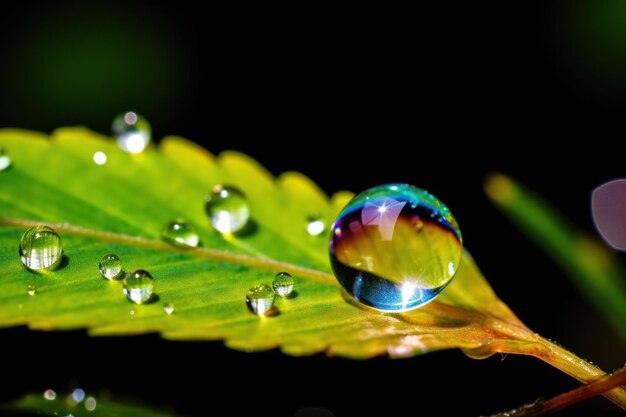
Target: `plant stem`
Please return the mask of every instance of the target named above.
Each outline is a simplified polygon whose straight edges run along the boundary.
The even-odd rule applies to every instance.
[[[499,413],[492,417],[500,417],[513,414],[517,417],[540,417],[559,410],[587,399],[604,393],[607,391],[626,384],[626,367],[624,367],[614,373],[601,378],[587,385],[583,385],[573,390],[544,401],[538,401],[504,413]]]

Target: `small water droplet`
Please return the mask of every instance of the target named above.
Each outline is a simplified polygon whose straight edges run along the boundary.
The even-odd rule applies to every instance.
[[[197,247],[199,244],[199,236],[195,226],[182,219],[177,219],[169,222],[165,225],[162,231],[162,238],[166,241],[176,246],[183,247]]]
[[[133,154],[141,153],[148,145],[151,139],[151,129],[150,125],[145,118],[135,112],[129,111],[116,117],[113,121],[112,126],[113,135],[117,138],[117,142],[120,148],[126,152]]]
[[[56,393],[54,390],[50,389],[49,389],[45,391],[43,395],[46,400],[55,400],[56,398]]]
[[[9,156],[6,152],[4,148],[0,147],[0,171],[3,171],[8,169],[11,165],[11,160]]]
[[[205,197],[205,208],[214,229],[223,234],[236,233],[244,229],[248,223],[250,216],[250,207],[246,197],[239,189],[233,186],[225,185],[217,185],[212,190],[210,194]]]
[[[174,305],[171,303],[167,302],[163,304],[163,309],[166,314],[170,315],[174,313]]]
[[[260,284],[249,289],[246,295],[246,303],[249,310],[253,313],[263,317],[273,306],[275,299],[275,293],[268,285]]]
[[[23,309],[23,303],[22,305],[21,303],[17,305],[18,310],[19,309]]]
[[[306,229],[309,235],[314,236],[318,236],[322,234],[326,229],[326,225],[324,221],[319,214],[314,213],[307,216],[306,223]]]
[[[107,280],[115,280],[121,278],[123,274],[123,268],[122,263],[120,259],[117,255],[113,254],[107,254],[100,260],[99,265],[99,270],[102,277]]]
[[[426,191],[407,184],[388,184],[369,189],[358,195],[342,210],[332,228],[330,244],[330,260],[334,273],[342,287],[359,302],[378,310],[392,312],[413,310],[434,299],[451,281],[460,263],[462,251],[461,232],[455,219],[445,205]],[[414,220],[417,216],[423,224],[422,230],[417,233]]]
[[[50,270],[57,266],[62,258],[62,253],[61,240],[56,231],[47,226],[34,226],[27,230],[23,235],[20,241],[19,252],[21,260],[25,267],[32,271],[46,270]]]
[[[79,403],[82,402],[85,397],[85,393],[83,389],[78,388],[74,390],[73,391],[71,395],[72,399],[75,403]]]
[[[147,302],[152,298],[154,286],[152,276],[146,270],[138,270],[126,275],[123,280],[124,286],[124,293],[128,299],[135,303],[140,304]]]
[[[28,285],[27,290],[28,295],[32,296],[36,295],[37,292],[35,286],[33,285]]]
[[[97,403],[94,397],[90,396],[85,399],[85,409],[88,411],[93,411],[96,409]]]
[[[107,160],[107,156],[104,152],[100,151],[98,151],[94,153],[93,157],[93,161],[98,165],[102,165],[106,164]]]
[[[285,272],[280,272],[276,274],[272,284],[275,293],[280,296],[284,298],[288,297],[292,294],[294,286],[294,279],[289,273]]]
[[[130,315],[132,316],[136,315],[134,314],[136,313],[134,309],[131,309],[129,312]]]

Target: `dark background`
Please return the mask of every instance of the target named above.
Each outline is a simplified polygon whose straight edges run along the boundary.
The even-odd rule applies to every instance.
[[[0,126],[21,127],[49,132],[58,126],[82,124],[108,134],[112,116],[131,108],[149,118],[156,139],[172,133],[200,142],[214,153],[231,148],[250,154],[274,173],[295,169],[308,175],[330,193],[343,189],[358,191],[385,182],[408,182],[432,191],[451,207],[462,227],[465,242],[499,295],[531,328],[609,370],[624,363],[626,350],[584,297],[552,263],[493,208],[483,195],[482,182],[488,172],[503,171],[544,195],[582,228],[594,233],[588,206],[591,189],[624,173],[624,155],[616,148],[624,139],[624,111],[626,107],[626,5],[619,1],[519,2],[416,6],[415,10],[388,10],[361,5],[348,9],[310,5],[299,11],[292,8],[219,10],[184,2],[62,2],[14,4],[0,16]],[[376,359],[362,362],[327,357],[293,358],[274,352],[248,354],[228,350],[219,343],[166,342],[155,336],[128,338],[87,338],[83,332],[49,333],[13,329],[0,331],[0,350],[17,368],[2,371],[0,398],[10,398],[26,392],[79,385],[89,390],[108,389],[116,396],[133,396],[153,404],[170,406],[187,415],[221,415],[214,407],[230,408],[231,414],[291,416],[304,406],[325,406],[338,417],[356,415],[433,415],[477,415],[497,412],[576,387],[572,379],[533,358],[507,356],[475,361],[454,350],[405,360]],[[557,415],[619,415],[617,408],[604,399],[594,399]],[[144,371],[130,371],[129,362],[138,360]]]

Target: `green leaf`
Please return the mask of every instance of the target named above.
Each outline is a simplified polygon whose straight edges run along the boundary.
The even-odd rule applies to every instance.
[[[625,344],[626,341],[626,274],[613,252],[595,238],[579,230],[560,213],[540,197],[511,179],[501,174],[494,174],[486,181],[486,192],[493,202],[567,273],[582,294],[587,297],[604,316]]]
[[[94,396],[87,403],[87,399],[78,403],[74,402],[69,395],[57,395],[55,399],[49,400],[40,394],[30,394],[24,396],[8,405],[0,406],[0,411],[25,412],[31,412],[37,415],[50,416],[96,417],[176,417],[180,415],[173,412],[168,412],[158,411],[153,408],[144,406],[132,405],[97,397],[94,403]]]
[[[135,156],[124,153],[112,141],[81,128],[56,130],[51,139],[29,132],[7,130],[0,133],[0,141],[12,158],[12,168],[1,173],[0,208],[2,215],[0,234],[0,266],[4,277],[0,283],[0,326],[27,324],[34,329],[71,329],[87,327],[91,334],[109,335],[157,332],[170,339],[225,339],[229,346],[247,351],[278,347],[294,356],[322,351],[361,359],[385,353],[395,356],[407,356],[436,349],[457,347],[475,349],[493,340],[494,335],[480,323],[494,318],[524,328],[520,321],[496,297],[467,254],[454,281],[436,304],[406,314],[384,314],[360,308],[343,295],[329,269],[326,238],[309,236],[304,228],[307,214],[318,212],[329,224],[352,194],[341,193],[330,200],[309,180],[298,173],[286,173],[275,180],[262,167],[244,155],[228,151],[217,158],[186,140],[171,137],[163,140],[158,150]],[[246,236],[225,238],[211,230],[203,207],[203,196],[217,183],[234,183],[248,195],[257,231]],[[21,235],[27,227],[44,222],[51,225],[60,233],[67,258],[66,266],[45,275],[26,271],[15,252]],[[123,297],[120,282],[108,282],[99,277],[97,262],[106,253],[118,253],[127,269],[146,269],[152,272],[160,302],[140,306],[132,305]],[[261,318],[248,313],[243,299],[247,289],[258,283],[270,283],[274,274],[285,269],[297,279],[298,297],[278,301],[280,316]],[[184,250],[160,241],[160,230],[168,220],[183,216],[199,227],[203,248]],[[91,158],[96,151],[104,151],[108,159],[104,166],[96,165]],[[162,302],[174,303],[175,313],[169,317],[162,311]],[[36,286],[37,296],[27,295],[27,284]]]
[[[329,268],[326,237],[308,235],[304,227],[307,215],[318,212],[328,225],[352,195],[342,192],[328,199],[310,180],[298,173],[289,172],[275,179],[252,159],[236,152],[226,152],[217,157],[181,138],[166,137],[157,148],[136,156],[120,151],[112,140],[82,128],[60,128],[51,137],[20,130],[0,130],[0,142],[12,159],[12,167],[0,173],[0,327],[25,324],[34,329],[66,329],[87,328],[92,335],[118,335],[157,332],[166,338],[181,340],[224,340],[228,346],[247,351],[277,348],[290,355],[306,355],[320,352],[354,358],[366,358],[383,354],[401,358],[440,349],[459,348],[473,357],[486,357],[498,352],[535,355],[584,382],[591,382],[605,373],[532,332],[496,296],[466,251],[454,281],[437,300],[417,310],[399,314],[386,314],[362,308],[342,293]],[[218,183],[234,184],[243,190],[249,198],[256,229],[248,235],[224,237],[210,230],[203,206],[203,196]],[[39,223],[53,226],[61,235],[67,262],[60,268],[47,274],[35,274],[24,269],[16,253],[20,237],[26,228]],[[153,274],[160,302],[133,306],[123,295],[119,282],[107,282],[98,276],[98,260],[107,253],[119,254],[127,270],[146,269]],[[270,283],[275,273],[284,270],[295,276],[298,295],[294,299],[278,300],[279,315],[260,318],[248,312],[243,299],[248,288],[259,283]],[[165,223],[181,216],[199,227],[202,248],[182,250],[160,240],[160,230]],[[626,391],[614,389],[606,396],[626,407]],[[92,161],[96,151],[107,153],[107,164],[99,166]],[[162,302],[174,303],[174,315],[165,315]],[[37,296],[27,295],[28,284],[37,287]]]

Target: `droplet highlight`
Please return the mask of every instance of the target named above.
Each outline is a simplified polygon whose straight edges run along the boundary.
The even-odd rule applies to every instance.
[[[19,248],[19,252],[21,260],[25,267],[33,271],[51,270],[55,268],[60,262],[62,258],[62,250],[60,237],[56,231],[50,227],[41,225],[32,227],[25,232],[21,238]]]
[[[306,229],[308,234],[312,236],[318,236],[322,234],[326,229],[326,225],[324,221],[319,214],[309,214],[306,219]]]
[[[87,411],[93,411],[96,409],[97,403],[96,399],[92,396],[88,396],[85,400],[84,406]]]
[[[45,391],[43,395],[45,399],[51,401],[56,399],[56,393],[54,390],[50,389],[49,389]]]
[[[246,303],[248,308],[251,312],[260,316],[264,316],[273,307],[275,299],[275,293],[270,287],[264,284],[259,284],[249,289],[246,295]]]
[[[154,287],[153,279],[149,272],[142,270],[137,270],[125,276],[123,282],[124,287],[123,291],[129,300],[135,303],[140,304],[147,302],[152,299]]]
[[[242,231],[248,224],[250,217],[250,208],[248,200],[241,190],[236,187],[228,185],[217,185],[212,190],[205,198],[205,208],[211,222],[212,227],[219,232],[225,234],[236,233]]]
[[[0,146],[0,171],[3,171],[8,169],[11,165],[11,159],[4,148]]]
[[[74,390],[73,391],[71,395],[72,399],[75,403],[79,403],[82,402],[85,397],[85,393],[83,389],[79,388],[78,388]]]
[[[162,228],[162,238],[169,243],[181,247],[197,247],[200,242],[199,236],[196,227],[192,224],[183,219],[177,219],[169,222]]]
[[[113,254],[108,254],[103,256],[99,263],[99,268],[100,274],[104,279],[109,280],[116,280],[121,278],[123,274],[123,267],[122,263],[120,259],[117,255]]]
[[[405,311],[417,308],[434,299],[451,281],[460,263],[462,252],[462,238],[458,224],[449,209],[429,192],[407,184],[388,184],[369,189],[355,197],[342,211],[333,225],[329,244],[331,265],[338,281],[347,292],[358,301],[377,310],[389,312]]]
[[[275,277],[272,283],[272,286],[275,293],[281,297],[286,298],[293,294],[294,284],[295,283],[293,277],[289,273],[285,272],[279,272]]]
[[[150,142],[151,138],[151,127],[147,120],[142,116],[134,112],[130,111],[116,117],[113,121],[112,126],[112,131],[117,140],[118,146],[124,151],[133,154],[137,154],[143,152]]]
[[[30,296],[35,296],[37,292],[36,287],[33,285],[28,285],[27,288],[27,294]]]
[[[106,164],[107,160],[108,159],[106,154],[105,153],[101,151],[98,151],[94,153],[93,158],[94,163],[95,163],[98,165],[102,165]]]
[[[167,302],[163,304],[163,308],[164,312],[168,315],[172,315],[173,314],[175,309],[173,304],[169,302]]]

